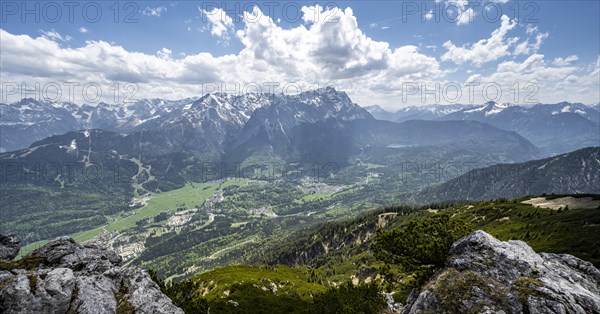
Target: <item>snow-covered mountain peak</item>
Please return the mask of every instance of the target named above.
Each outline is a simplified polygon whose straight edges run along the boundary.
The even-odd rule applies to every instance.
[[[485,115],[488,116],[494,115],[499,113],[512,106],[511,105],[510,103],[502,103],[488,102],[486,107],[485,108]]]
[[[376,113],[384,113],[389,112],[385,110],[385,109],[378,105],[372,105],[363,107],[363,108],[372,114]]]

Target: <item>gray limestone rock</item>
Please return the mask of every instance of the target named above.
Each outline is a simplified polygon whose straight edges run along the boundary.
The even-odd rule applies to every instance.
[[[19,237],[15,234],[0,234],[0,259],[8,260],[12,260],[17,256],[20,249],[20,241]]]
[[[445,267],[430,279],[420,291],[410,296],[403,313],[453,312],[485,313],[600,313],[600,271],[590,263],[566,254],[537,253],[523,241],[502,242],[482,231],[477,231],[455,242],[450,251],[450,257]]]
[[[24,257],[29,263],[12,262],[24,267],[14,269],[0,270],[0,313],[71,313],[100,314],[132,311],[136,313],[181,314],[182,310],[175,306],[167,296],[163,294],[157,284],[153,282],[148,273],[141,269],[121,267],[121,257],[113,251],[94,245],[79,245],[72,238],[62,237],[54,240]],[[31,265],[32,261],[39,264]]]

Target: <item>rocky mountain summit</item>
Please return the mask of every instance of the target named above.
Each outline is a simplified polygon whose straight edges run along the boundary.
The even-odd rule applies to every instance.
[[[81,245],[66,236],[54,240],[16,261],[8,261],[17,254],[3,255],[9,260],[0,260],[0,313],[7,313],[183,313],[183,311],[174,305],[168,297],[163,294],[158,286],[144,270],[120,266],[121,258],[116,252],[91,244]],[[1,235],[0,253],[5,251],[5,236]]]
[[[450,258],[445,268],[426,283],[422,290],[411,294],[402,313],[437,313],[441,312],[464,313],[600,313],[600,271],[590,263],[567,254],[537,253],[523,241],[514,241],[502,242],[482,231],[477,231],[456,242],[451,249]]]

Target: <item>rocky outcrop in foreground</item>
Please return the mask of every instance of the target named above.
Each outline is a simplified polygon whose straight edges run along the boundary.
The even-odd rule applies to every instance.
[[[20,249],[20,240],[16,234],[10,234],[6,235],[4,234],[0,234],[0,259],[9,260],[13,259],[17,256]]]
[[[441,312],[464,313],[600,313],[600,271],[590,263],[566,254],[537,253],[523,241],[502,242],[482,231],[477,231],[456,242],[451,249],[449,261],[444,269],[436,275],[418,292],[412,293],[402,313],[436,313]]]
[[[137,268],[120,267],[121,257],[113,251],[94,245],[80,245],[70,238],[62,236],[16,261],[0,261],[0,313],[148,313],[183,313],[183,311],[174,305],[168,297],[164,295],[146,272]],[[0,244],[0,253],[4,250]]]

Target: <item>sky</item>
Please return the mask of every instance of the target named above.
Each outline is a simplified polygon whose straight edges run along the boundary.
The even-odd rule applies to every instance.
[[[570,102],[600,103],[600,1],[433,0],[429,1],[384,1],[294,2],[259,1],[247,2],[221,1],[98,1],[78,2],[0,1],[0,96],[2,102],[12,102],[24,97],[92,104],[99,102],[118,103],[144,98],[182,99],[217,91],[233,93],[258,92],[295,93],[325,86],[332,86],[347,93],[359,105],[379,105],[387,109],[436,103],[480,103],[492,101],[522,104]]]

